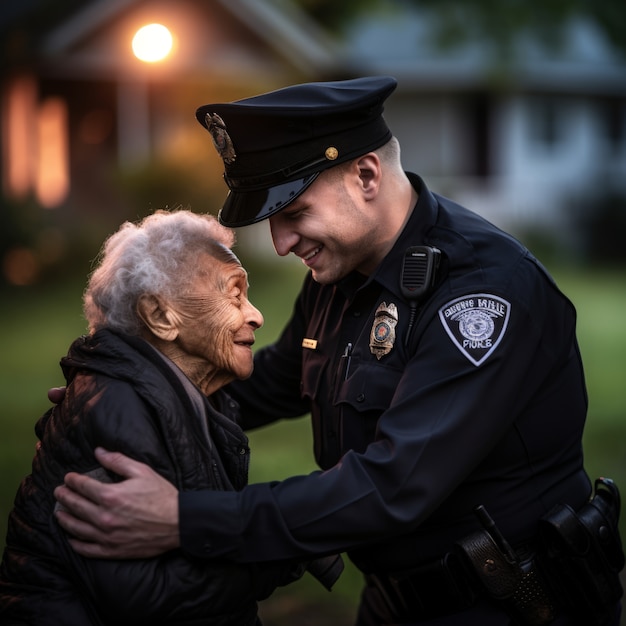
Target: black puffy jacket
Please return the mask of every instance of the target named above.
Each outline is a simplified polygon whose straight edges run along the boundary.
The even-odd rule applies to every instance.
[[[242,626],[256,623],[257,600],[267,596],[277,584],[289,581],[289,565],[242,565],[189,558],[177,549],[154,559],[121,561],[85,559],[73,551],[54,517],[53,489],[62,482],[67,471],[105,473],[92,454],[96,445],[124,453],[151,466],[181,490],[239,490],[246,484],[249,457],[248,440],[234,420],[237,405],[222,391],[211,397],[212,404],[194,388],[176,369],[144,341],[106,331],[76,340],[61,363],[68,384],[64,401],[46,413],[35,426],[39,441],[30,474],[21,484],[9,520],[6,546],[0,571],[0,624],[79,626],[121,624],[231,625]],[[204,410],[208,419],[199,416]]]

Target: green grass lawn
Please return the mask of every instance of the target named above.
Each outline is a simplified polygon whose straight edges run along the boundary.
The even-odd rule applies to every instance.
[[[73,338],[86,331],[80,308],[83,284],[81,280],[38,288],[4,290],[0,295],[0,458],[0,535],[4,543],[7,517],[18,482],[29,470],[35,442],[33,427],[36,420],[48,407],[46,389],[63,383],[58,363]],[[579,312],[579,338],[586,371],[590,402],[589,418],[585,441],[587,467],[592,476],[605,475],[613,477],[626,493],[626,326],[623,319],[626,308],[626,273],[614,271],[575,271],[570,268],[557,268],[552,270],[562,288],[574,302]],[[252,434],[252,481],[276,479],[313,470],[312,443],[308,419],[282,423]],[[314,607],[318,611],[320,601],[334,611],[332,619],[324,623],[349,624],[350,614],[357,599],[360,576],[351,567],[330,595],[309,578],[275,594],[263,607],[267,626],[281,624],[281,615],[298,623],[314,623],[294,620],[296,607]],[[272,341],[291,312],[294,297],[303,274],[300,264],[280,261],[264,269],[250,265],[251,299],[264,313],[266,324],[257,334],[257,347]]]

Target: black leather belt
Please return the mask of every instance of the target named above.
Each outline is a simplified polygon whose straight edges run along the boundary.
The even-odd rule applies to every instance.
[[[483,506],[476,507],[476,513],[483,528],[464,537],[455,543],[451,551],[439,559],[406,571],[367,575],[368,584],[378,589],[389,608],[400,621],[439,616],[471,609],[481,596],[496,604],[517,623],[538,626],[551,623],[561,611],[568,614],[573,622],[585,626],[602,626],[610,622],[623,592],[619,574],[625,562],[618,526],[620,507],[619,491],[611,479],[600,478],[595,481],[594,496],[577,513],[566,504],[558,504],[539,521],[539,531],[535,540],[511,548]]]
[[[388,607],[399,621],[440,617],[470,609],[475,606],[479,598],[497,598],[499,594],[485,586],[485,581],[468,566],[466,556],[457,551],[451,551],[440,558],[414,568],[393,573],[371,574],[366,576],[367,583],[376,587],[383,597]],[[485,558],[476,559],[487,568],[491,562],[494,572],[486,572],[487,576],[494,575],[496,584],[503,588],[494,590],[501,593],[503,600],[512,590],[507,588],[506,563],[495,563],[480,541],[476,541],[476,537],[468,536],[475,549]],[[543,598],[544,594],[543,584],[528,575],[518,590]],[[516,547],[516,553],[526,562],[531,562],[535,552],[535,542],[527,542]],[[549,613],[529,622],[541,624],[550,622],[556,615],[554,608],[551,604]],[[507,610],[503,604],[503,611]]]
[[[409,570],[393,573],[365,575],[368,584],[375,586],[383,596],[387,604],[399,618],[405,617],[409,619],[435,617],[462,611],[474,607],[480,591],[467,574],[458,556],[453,553],[448,553],[442,558]]]

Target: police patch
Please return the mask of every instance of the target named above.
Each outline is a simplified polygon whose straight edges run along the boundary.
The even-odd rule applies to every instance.
[[[443,326],[447,333],[463,355],[467,357],[474,365],[478,366],[488,358],[497,347],[505,333],[509,319],[511,307],[510,303],[500,297],[488,294],[471,294],[452,300],[439,309],[439,316]]]

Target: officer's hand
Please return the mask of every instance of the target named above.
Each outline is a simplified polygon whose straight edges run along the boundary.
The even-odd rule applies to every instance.
[[[124,559],[152,557],[179,546],[178,509],[178,491],[174,486],[146,465],[133,460],[120,453],[106,451],[98,447],[94,453],[102,466],[127,479],[118,483],[103,483],[84,475],[73,473],[66,474],[65,484],[56,488],[54,494],[60,505],[55,512],[58,522],[72,537],[69,541],[73,548],[82,555],[88,557]]]

